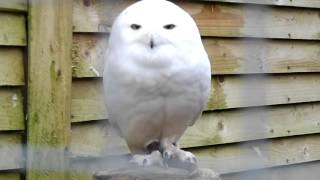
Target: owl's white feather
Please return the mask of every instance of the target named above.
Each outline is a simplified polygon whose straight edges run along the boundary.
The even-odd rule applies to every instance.
[[[144,152],[147,144],[153,141],[176,143],[189,125],[193,124],[200,115],[206,104],[209,95],[211,78],[210,63],[206,52],[202,44],[200,34],[196,24],[189,14],[173,3],[163,0],[142,0],[130,6],[121,13],[115,21],[111,31],[103,81],[108,113],[111,123],[117,128],[121,135],[127,142],[130,149],[134,154]]]

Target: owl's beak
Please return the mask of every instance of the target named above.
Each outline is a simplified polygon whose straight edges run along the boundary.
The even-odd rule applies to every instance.
[[[154,41],[152,37],[150,40],[150,48],[153,49],[154,47]]]

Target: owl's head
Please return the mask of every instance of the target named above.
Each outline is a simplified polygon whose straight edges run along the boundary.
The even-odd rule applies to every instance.
[[[152,53],[154,52],[163,53],[162,51],[168,52],[168,51],[177,49],[182,50],[184,47],[198,45],[201,41],[200,34],[195,22],[189,14],[176,5],[166,0],[142,0],[126,8],[118,17],[114,23],[111,31],[110,44],[112,46],[119,46],[134,49],[146,53]]]

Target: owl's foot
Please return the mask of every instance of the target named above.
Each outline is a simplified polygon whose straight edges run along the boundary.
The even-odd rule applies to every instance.
[[[164,164],[170,167],[182,168],[191,171],[195,170],[197,167],[197,158],[190,152],[182,150],[176,146],[175,145],[171,145],[169,146],[168,146],[164,149],[163,154]]]
[[[140,166],[146,167],[151,166],[163,166],[163,159],[161,153],[158,151],[154,151],[150,154],[146,154],[142,155],[138,154],[137,155],[133,155],[132,160],[131,158],[130,163]]]

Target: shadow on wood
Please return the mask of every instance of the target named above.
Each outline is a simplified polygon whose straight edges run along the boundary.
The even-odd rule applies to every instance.
[[[207,169],[199,169],[192,172],[191,173],[185,170],[181,169],[174,168],[152,167],[137,167],[133,166],[135,167],[124,168],[115,170],[112,170],[100,171],[94,174],[93,180],[220,180],[219,174],[211,170]]]

